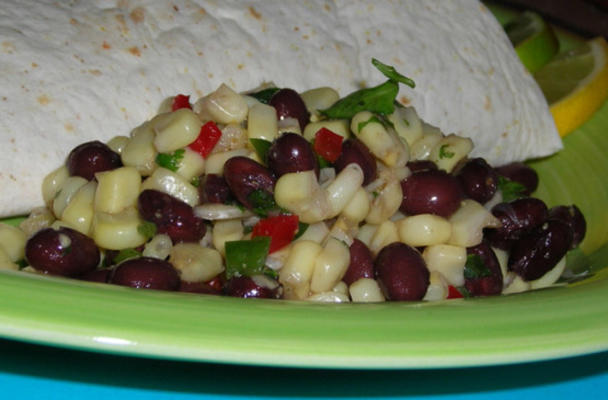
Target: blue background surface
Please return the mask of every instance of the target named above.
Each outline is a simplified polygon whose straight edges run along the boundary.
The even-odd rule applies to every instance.
[[[8,398],[8,394],[23,399],[138,399],[201,399],[290,398],[330,398],[485,399],[498,399],[581,398],[592,399],[608,397],[608,352],[557,360],[502,366],[436,370],[365,371],[271,368],[159,360],[94,353],[36,345],[0,339],[0,398]]]

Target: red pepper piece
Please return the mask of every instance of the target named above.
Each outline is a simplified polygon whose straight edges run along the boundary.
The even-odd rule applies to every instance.
[[[343,137],[326,128],[322,128],[315,134],[314,147],[315,152],[329,162],[336,162],[342,151],[342,147]]]
[[[464,297],[460,291],[455,287],[451,285],[449,285],[448,288],[448,294],[447,299],[464,298]]]
[[[267,236],[271,238],[269,253],[271,253],[284,247],[292,241],[299,228],[298,219],[298,215],[279,215],[260,220],[254,227],[252,231],[252,238],[260,236]]]
[[[190,109],[192,108],[189,101],[189,96],[181,94],[179,94],[174,97],[172,104],[172,111],[175,111],[182,108],[186,108]]]
[[[213,121],[209,121],[202,126],[199,135],[195,141],[191,143],[188,147],[193,150],[200,154],[205,159],[211,152],[219,140],[221,136],[222,132]]]

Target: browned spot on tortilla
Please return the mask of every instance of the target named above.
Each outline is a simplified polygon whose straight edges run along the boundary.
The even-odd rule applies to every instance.
[[[248,8],[250,15],[254,17],[254,18],[259,20],[263,17],[262,16],[253,6],[249,6]]]
[[[45,93],[37,98],[37,101],[42,105],[47,105],[50,101],[50,99]]]
[[[488,76],[490,76],[490,77],[494,75],[495,71],[495,70],[492,66],[488,71]]]
[[[341,51],[341,44],[339,43],[335,43],[335,44],[334,48],[335,47],[337,51]]]
[[[141,53],[138,47],[136,46],[134,46],[128,49],[128,51],[133,55],[139,57],[141,56]]]
[[[143,22],[145,17],[145,9],[142,7],[135,7],[137,8],[133,9],[129,15],[131,19],[135,24]]]
[[[3,96],[2,99],[3,101],[7,101],[9,99],[5,96]]]
[[[2,44],[3,51],[9,54],[12,54],[16,49],[13,43],[8,41],[3,41]]]
[[[102,48],[106,50],[107,50],[111,49],[111,45],[106,42],[105,40],[102,45]]]
[[[174,11],[179,12],[179,7],[176,5],[173,6]]]
[[[102,72],[98,69],[89,69],[88,72],[93,75],[96,76],[101,76],[102,74]]]
[[[15,138],[11,138],[10,141],[10,143],[15,144],[16,142]]]
[[[69,123],[65,123],[64,126],[65,130],[68,132],[72,132],[74,131],[74,127],[73,125]]]
[[[308,35],[304,35],[301,37],[305,40],[308,40],[309,38],[309,36]]]
[[[324,8],[325,10],[329,12],[330,10],[331,12],[331,8],[329,4],[327,3],[325,3]]]
[[[373,42],[368,38],[366,41],[366,43],[371,45]]]
[[[490,111],[492,108],[492,103],[490,98],[486,95],[485,97],[484,108],[486,111]]]
[[[238,64],[237,67],[237,69],[242,70],[244,67],[244,65],[242,64]]]
[[[409,105],[411,102],[411,100],[405,96],[401,96],[399,99],[399,102],[404,105]]]
[[[120,26],[120,28],[123,34],[125,34],[129,32],[127,25],[124,15],[120,14],[116,14],[115,17],[116,20]]]
[[[297,26],[296,26],[292,29],[297,32],[298,31],[301,29]]]
[[[503,132],[501,135],[501,137],[505,138],[509,135],[508,134],[507,132]]]
[[[37,68],[39,65],[37,63],[33,62],[31,64],[32,68]]]
[[[208,78],[212,79],[214,75],[212,74],[214,73],[208,73]]]
[[[198,52],[197,50],[197,55],[201,57],[202,57],[204,53],[203,52],[199,50]]]
[[[9,174],[9,178],[14,181],[16,182],[17,180],[16,178],[13,174]]]

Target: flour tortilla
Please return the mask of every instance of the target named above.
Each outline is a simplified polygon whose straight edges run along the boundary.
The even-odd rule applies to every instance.
[[[446,132],[471,137],[475,144],[474,155],[483,156],[496,165],[551,154],[561,148],[561,142],[541,92],[519,62],[499,24],[480,2],[472,0],[392,1],[277,1],[251,0],[197,1],[177,0],[170,2],[123,0],[111,4],[107,1],[66,2],[6,0],[0,12],[0,145],[0,182],[3,192],[0,202],[0,216],[21,215],[42,204],[41,183],[45,175],[63,163],[68,152],[79,143],[95,139],[107,140],[116,135],[128,135],[131,129],[153,116],[162,100],[178,93],[192,94],[192,101],[212,91],[223,82],[241,92],[270,79],[280,86],[301,91],[320,86],[333,86],[344,96],[366,84],[370,86],[384,82],[384,77],[369,63],[372,56],[394,67],[416,81],[416,89],[402,87],[399,98],[415,107],[422,119]]]

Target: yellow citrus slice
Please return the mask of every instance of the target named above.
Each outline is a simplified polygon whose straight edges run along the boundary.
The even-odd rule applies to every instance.
[[[544,21],[536,12],[524,11],[515,18],[506,24],[504,29],[513,45],[521,61],[528,70],[532,73],[536,72],[546,64],[558,53],[559,47],[559,42],[551,26]]]
[[[565,136],[589,119],[608,97],[608,44],[604,38],[599,37],[589,41],[577,48],[558,55],[534,75],[548,102],[558,130],[561,136]]]

